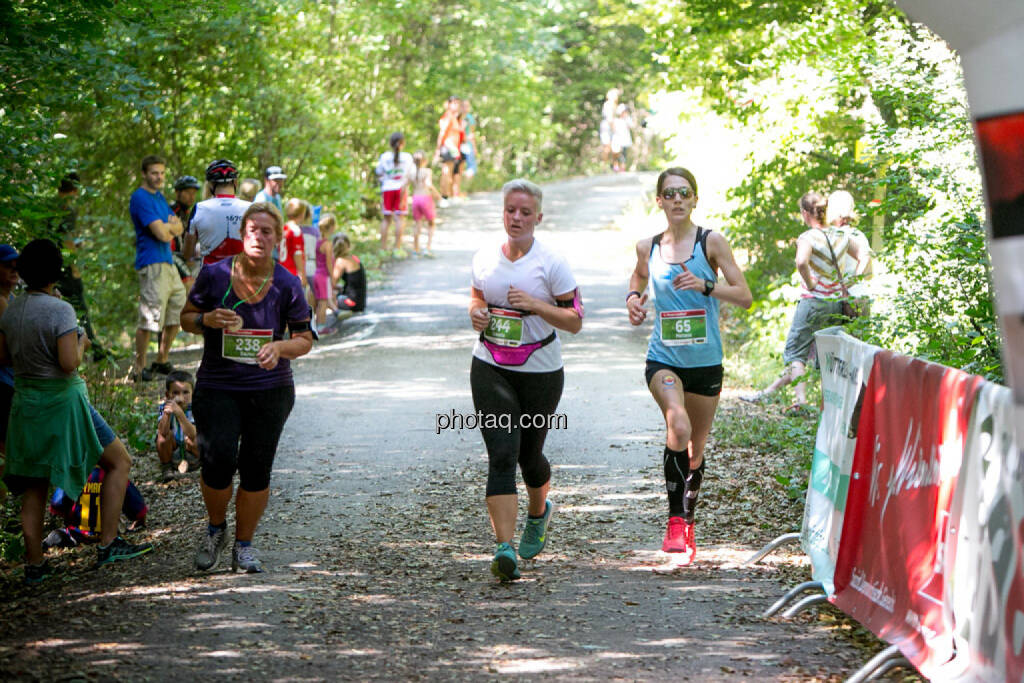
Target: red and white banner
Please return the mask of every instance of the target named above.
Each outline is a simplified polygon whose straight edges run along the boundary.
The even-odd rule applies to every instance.
[[[954,623],[956,655],[942,673],[942,680],[971,681],[1024,681],[1024,456],[1015,439],[1012,395],[1007,387],[985,382],[979,391],[967,436],[965,456],[951,510],[951,519],[955,531],[950,534],[947,557],[948,590],[946,600],[948,618]]]
[[[949,527],[950,508],[963,456],[969,416],[981,378],[960,371],[885,351],[878,352],[870,375],[862,409],[835,574],[835,604],[886,641],[896,645],[920,672],[928,677],[955,654],[952,628],[943,606],[946,581],[944,555]]]

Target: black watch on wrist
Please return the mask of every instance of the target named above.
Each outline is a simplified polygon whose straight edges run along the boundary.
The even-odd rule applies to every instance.
[[[203,323],[204,312],[199,312],[196,319],[196,324],[200,329],[204,328],[204,321]]]
[[[704,283],[705,287],[703,293],[706,296],[710,296],[713,291],[715,287],[715,282],[711,280],[705,278]]]

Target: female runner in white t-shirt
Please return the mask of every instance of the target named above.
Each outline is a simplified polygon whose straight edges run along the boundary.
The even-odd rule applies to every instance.
[[[499,245],[483,248],[474,256],[472,270],[472,295],[469,311],[473,329],[482,333],[474,348],[471,372],[472,396],[489,457],[486,503],[498,546],[490,570],[503,582],[520,578],[515,549],[511,545],[517,518],[516,465],[521,469],[529,497],[528,517],[519,546],[519,556],[527,560],[539,554],[546,543],[548,524],[555,506],[546,498],[550,487],[551,468],[542,451],[547,432],[547,418],[555,411],[564,385],[560,346],[555,328],[576,334],[582,327],[583,310],[575,280],[565,260],[534,239],[534,227],[542,221],[542,190],[534,184],[522,179],[508,182],[503,188],[504,204],[503,219],[507,239]]]

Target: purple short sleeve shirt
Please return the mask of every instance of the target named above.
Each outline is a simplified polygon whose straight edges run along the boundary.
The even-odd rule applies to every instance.
[[[197,277],[188,300],[203,312],[221,308],[232,309],[244,319],[243,328],[273,330],[273,340],[284,339],[288,324],[311,320],[311,310],[302,290],[301,281],[276,262],[268,294],[258,303],[242,302],[231,287],[230,278],[233,259],[225,259],[215,264],[204,266]],[[222,356],[222,330],[208,327],[204,329],[204,352],[197,374],[197,386],[226,390],[259,390],[293,385],[293,380],[289,360],[281,359],[273,370],[265,370],[256,365],[240,363]]]

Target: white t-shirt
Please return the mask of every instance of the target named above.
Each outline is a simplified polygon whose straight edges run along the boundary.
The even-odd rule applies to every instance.
[[[564,295],[575,290],[577,285],[566,260],[535,239],[529,252],[514,262],[509,260],[502,252],[500,244],[484,247],[474,255],[472,266],[472,286],[483,292],[485,300],[490,306],[511,307],[507,297],[510,284],[533,297],[554,305],[556,296]],[[560,340],[556,338],[553,342],[535,351],[523,365],[508,368],[515,371],[530,372],[552,372],[562,367]],[[538,342],[549,336],[554,328],[537,314],[522,317],[522,343]],[[473,351],[474,357],[493,365],[501,367],[482,343],[478,338]]]
[[[316,271],[316,262],[317,256],[316,247],[320,237],[319,229],[311,226],[302,226],[301,230],[303,238],[305,256],[306,272],[307,278],[314,278]]]
[[[411,155],[406,152],[400,152],[398,165],[394,164],[394,154],[392,150],[382,154],[375,171],[381,180],[381,191],[383,192],[402,189],[407,183],[412,182],[415,177],[416,167]]]
[[[197,236],[204,264],[209,264],[238,253],[242,252],[241,227],[242,216],[251,204],[232,195],[219,195],[197,203],[187,231]]]

